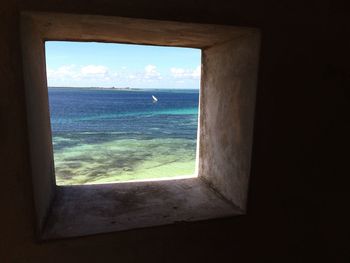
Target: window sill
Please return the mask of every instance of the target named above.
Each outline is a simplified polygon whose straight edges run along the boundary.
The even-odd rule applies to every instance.
[[[180,222],[188,222],[243,214],[241,210],[225,200],[210,188],[199,178],[184,179],[164,181],[142,182],[122,183],[97,185],[71,186],[57,187],[56,196],[44,230],[41,236],[43,240],[91,235],[96,234],[170,224]]]

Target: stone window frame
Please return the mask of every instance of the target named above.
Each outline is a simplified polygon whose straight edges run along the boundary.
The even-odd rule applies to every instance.
[[[36,12],[21,12],[21,36],[24,78],[26,93],[27,115],[34,204],[37,224],[36,231],[40,240],[81,236],[169,224],[243,215],[246,211],[253,140],[253,130],[260,42],[260,30],[255,28],[167,21],[93,15]],[[201,85],[200,89],[198,147],[197,154],[198,176],[194,178],[172,179],[166,180],[93,185],[69,186],[57,186],[55,180],[45,60],[45,41],[86,41],[198,48],[202,50]]]

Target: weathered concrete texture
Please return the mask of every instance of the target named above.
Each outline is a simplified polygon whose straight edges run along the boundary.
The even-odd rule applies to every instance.
[[[70,186],[58,187],[54,204],[44,232],[43,239],[47,239],[80,236],[153,226],[201,220],[220,217],[226,217],[241,214],[240,210],[218,196],[198,178],[186,179],[166,181],[124,183],[100,185]]]
[[[27,17],[23,17],[21,21],[21,37],[24,78],[26,89],[27,119],[29,135],[31,165],[34,197],[37,221],[37,231],[40,232],[44,223],[48,211],[55,192],[55,182],[53,156],[50,121],[48,96],[46,74],[44,43],[41,38],[37,25],[31,22]]]
[[[126,43],[172,46],[178,46],[200,48],[208,47],[240,37],[253,29],[246,27],[223,26],[188,23],[183,23],[171,21],[160,21],[107,16],[83,15],[52,13],[38,13],[24,12],[21,16],[35,25],[44,40],[65,40],[94,41]]]
[[[260,36],[258,31],[250,32],[240,38],[203,50],[202,61],[202,86],[200,104],[201,113],[200,126],[199,171],[199,176],[207,182],[222,195],[242,209],[246,209],[247,196],[253,140],[253,128],[258,64],[259,58]]]

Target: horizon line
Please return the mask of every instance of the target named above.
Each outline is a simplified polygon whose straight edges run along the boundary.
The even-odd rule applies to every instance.
[[[198,90],[201,88],[141,88],[123,87],[106,87],[88,86],[46,86],[49,88],[66,88],[89,89],[101,89],[120,90],[158,90],[167,89],[184,90]]]

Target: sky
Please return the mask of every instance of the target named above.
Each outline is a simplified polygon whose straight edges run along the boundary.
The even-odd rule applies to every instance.
[[[138,45],[106,43],[85,42],[47,41],[45,44],[48,87],[125,87],[147,89],[145,88],[168,89],[198,89],[200,84],[201,53],[200,49]]]

